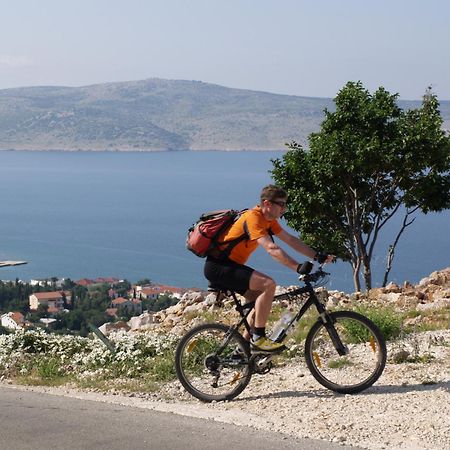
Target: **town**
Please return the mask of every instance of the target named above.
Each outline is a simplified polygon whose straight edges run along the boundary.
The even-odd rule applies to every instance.
[[[87,335],[89,329],[89,325],[100,326],[105,323],[127,320],[144,312],[156,312],[176,304],[187,290],[177,287],[153,283],[148,279],[144,279],[132,284],[128,281],[110,277],[101,277],[94,279],[85,278],[75,281],[65,278],[54,278],[45,279],[32,279],[28,283],[20,280],[10,281],[0,281],[0,294],[1,332],[26,328],[45,328],[56,332]]]

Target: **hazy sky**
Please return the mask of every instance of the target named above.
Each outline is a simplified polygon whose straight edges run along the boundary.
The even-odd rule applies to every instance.
[[[401,99],[419,99],[430,84],[440,100],[450,100],[450,0],[137,0],[0,0],[1,12],[0,43],[0,89],[22,86],[43,85],[77,86],[114,81],[136,80],[154,77],[173,79],[199,80],[231,87],[307,96],[333,97],[346,82],[360,80],[371,91],[383,85],[390,93],[399,92]]]

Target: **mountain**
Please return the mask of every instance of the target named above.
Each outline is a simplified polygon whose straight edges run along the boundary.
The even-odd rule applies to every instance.
[[[319,130],[325,108],[333,110],[333,99],[292,96],[229,88],[197,81],[150,79],[140,81],[109,83],[80,87],[29,87],[0,90],[0,150],[120,150],[124,151],[183,150],[272,150],[283,149],[285,143],[294,140],[306,145],[309,133]],[[443,102],[440,107],[444,117],[450,120],[450,102]],[[402,107],[417,107],[420,102],[403,102]]]

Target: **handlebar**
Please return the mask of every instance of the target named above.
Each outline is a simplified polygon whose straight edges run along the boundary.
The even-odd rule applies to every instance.
[[[322,270],[323,264],[319,265],[318,269],[315,272],[311,273],[312,268],[313,270],[313,265],[310,261],[306,261],[299,267],[298,272],[300,274],[299,279],[305,283],[309,283],[316,282],[331,274]]]

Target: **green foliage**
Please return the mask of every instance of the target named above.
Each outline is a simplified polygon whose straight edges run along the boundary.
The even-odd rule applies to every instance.
[[[405,315],[410,318],[413,317],[421,317],[421,320],[417,323],[413,325],[409,325],[405,327],[404,331],[407,333],[411,333],[427,331],[431,331],[443,329],[450,329],[450,307],[444,307],[442,308],[436,309],[428,311],[420,311],[414,310],[410,311]]]
[[[9,334],[10,331],[8,331],[10,330],[0,325],[0,335],[5,334]]]
[[[158,382],[165,382],[170,381],[176,378],[175,366],[174,363],[173,350],[169,351],[165,351],[161,354],[153,358],[152,362],[149,366],[149,373],[153,379]]]
[[[171,296],[170,294],[163,294],[159,295],[157,299],[149,299],[143,301],[143,305],[144,309],[147,309],[155,312],[160,311],[174,305],[178,303],[179,299]]]
[[[18,311],[25,314],[29,311],[29,295],[35,292],[39,292],[40,288],[39,286],[33,287],[27,283],[22,283],[17,280],[14,282],[10,281],[6,282],[0,281],[0,313],[3,313],[11,311]]]
[[[60,370],[60,366],[59,361],[55,358],[49,357],[46,357],[39,359],[36,368],[38,376],[43,379],[54,379],[61,376]]]
[[[403,205],[409,215],[417,208],[424,212],[439,211],[450,207],[450,139],[441,128],[443,122],[439,110],[439,102],[434,94],[427,92],[420,108],[404,111],[397,106],[397,94],[392,95],[381,87],[372,95],[359,83],[348,82],[335,98],[336,109],[333,113],[326,110],[320,132],[309,135],[310,150],[306,151],[296,141],[288,145],[290,150],[281,158],[273,161],[272,176],[277,183],[288,191],[290,205],[286,217],[290,226],[301,232],[302,238],[315,248],[322,248],[351,263],[354,271],[356,289],[359,290],[359,270],[363,268],[367,288],[371,287],[371,260],[380,229]]]
[[[118,296],[126,297],[128,292],[131,288],[131,284],[126,280],[125,280],[118,283],[114,284],[114,290],[120,295]]]
[[[403,315],[397,312],[390,308],[380,308],[360,307],[355,310],[362,314],[374,322],[380,330],[384,336],[385,340],[392,340],[399,336],[402,330]]]

